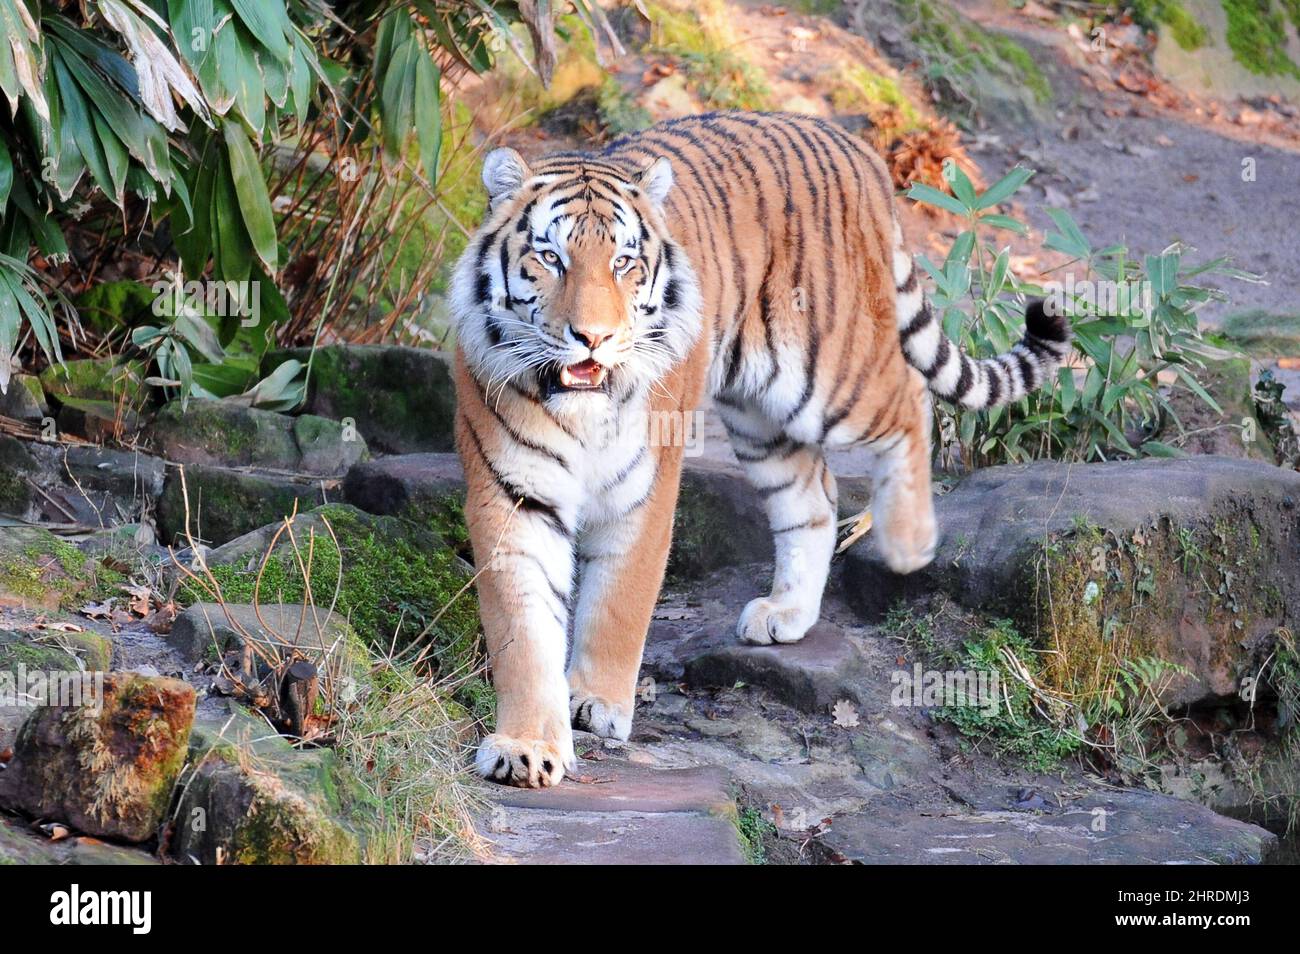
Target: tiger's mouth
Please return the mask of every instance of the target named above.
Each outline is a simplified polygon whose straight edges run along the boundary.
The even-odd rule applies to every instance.
[[[598,390],[604,385],[608,368],[591,358],[578,363],[559,367],[554,377],[554,382],[560,390],[575,391]]]

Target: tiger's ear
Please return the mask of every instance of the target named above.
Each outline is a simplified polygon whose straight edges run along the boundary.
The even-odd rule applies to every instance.
[[[661,206],[671,190],[673,183],[673,172],[671,163],[668,158],[661,156],[648,164],[636,175],[634,182],[644,190],[655,206]]]
[[[530,175],[528,167],[523,159],[514,149],[504,147],[493,150],[485,157],[482,169],[482,179],[488,193],[491,205],[494,209],[498,203],[508,198],[518,190]]]

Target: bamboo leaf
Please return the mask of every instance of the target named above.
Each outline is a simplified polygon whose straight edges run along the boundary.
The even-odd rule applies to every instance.
[[[223,131],[227,147],[227,155],[234,191],[238,198],[239,211],[254,251],[272,275],[276,271],[278,250],[274,217],[264,175],[258,158],[242,128],[238,124],[228,121],[223,123]]]

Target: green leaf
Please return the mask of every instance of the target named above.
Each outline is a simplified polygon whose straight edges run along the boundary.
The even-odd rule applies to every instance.
[[[240,19],[254,37],[280,61],[287,64],[290,60],[290,48],[287,36],[291,29],[284,3],[280,0],[230,0]]]
[[[1021,235],[1028,235],[1029,229],[1027,225],[1009,216],[997,214],[984,214],[979,217],[979,222],[984,225],[1003,230],[1011,231]]]
[[[1002,203],[1022,187],[1036,172],[1021,166],[1016,166],[1005,176],[979,196],[973,204],[974,208],[978,210],[992,207]]]
[[[1057,372],[1059,397],[1062,413],[1067,415],[1073,410],[1078,396],[1073,369],[1066,367],[1060,367]]]
[[[4,142],[0,139],[0,216],[4,215],[13,183],[13,164],[11,155]]]
[[[248,280],[252,264],[253,252],[246,227],[242,220],[239,200],[231,177],[228,160],[221,158],[214,176],[213,187],[214,191],[210,211],[210,226],[213,237],[213,254],[216,277],[238,281]]]
[[[422,50],[416,63],[415,113],[414,117],[417,141],[428,184],[432,187],[437,184],[442,136],[439,71],[426,51]]]
[[[1185,451],[1154,440],[1143,442],[1139,449],[1144,455],[1155,457],[1180,458],[1188,456]]]
[[[1047,214],[1059,231],[1059,233],[1048,233],[1044,241],[1044,247],[1062,252],[1075,258],[1086,259],[1093,255],[1090,244],[1067,211],[1059,209],[1047,209]]]
[[[912,184],[905,196],[916,201],[935,206],[961,216],[966,216],[968,210],[958,199],[923,183],[916,182]]]
[[[263,172],[255,152],[243,130],[238,124],[227,121],[222,124],[231,176],[235,192],[238,197],[238,207],[254,250],[271,274],[276,271],[278,251],[275,222]]]

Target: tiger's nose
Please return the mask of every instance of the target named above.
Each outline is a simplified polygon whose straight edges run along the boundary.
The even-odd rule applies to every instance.
[[[612,332],[608,333],[602,333],[590,331],[581,331],[570,324],[569,332],[575,340],[585,345],[593,352],[602,344],[608,340],[613,336]]]

